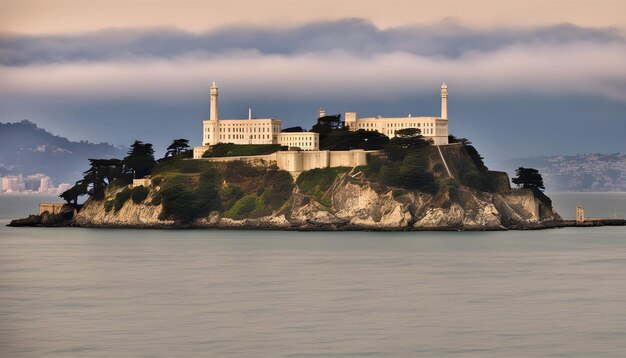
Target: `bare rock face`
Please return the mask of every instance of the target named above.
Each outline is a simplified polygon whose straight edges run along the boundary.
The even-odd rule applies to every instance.
[[[382,194],[378,194],[369,184],[359,184],[348,181],[346,176],[341,184],[335,187],[331,197],[334,210],[336,210],[336,216],[347,222],[350,226],[377,229],[403,229],[407,227],[411,221],[412,217],[407,204],[397,201],[393,196],[392,190]]]
[[[148,205],[149,199],[139,204],[134,203],[129,199],[118,212],[113,209],[107,211],[105,208],[105,201],[94,201],[90,199],[84,205],[82,209],[75,217],[75,225],[82,226],[142,227],[159,226],[166,226],[173,225],[174,221],[164,220],[159,220],[159,216],[162,211],[162,205]]]
[[[150,198],[138,205],[128,200],[118,212],[113,209],[106,211],[104,201],[88,201],[74,219],[74,224],[78,226],[166,227],[200,227],[249,229],[258,228],[311,230],[493,230],[539,228],[544,227],[560,218],[549,205],[549,199],[538,197],[529,189],[511,190],[496,194],[479,192],[463,187],[456,188],[453,192],[441,192],[433,194],[374,186],[370,183],[343,175],[337,179],[325,195],[323,204],[315,198],[295,191],[284,207],[270,215],[258,218],[236,219],[224,217],[222,213],[216,211],[185,226],[170,220],[161,220],[162,205],[150,205]]]

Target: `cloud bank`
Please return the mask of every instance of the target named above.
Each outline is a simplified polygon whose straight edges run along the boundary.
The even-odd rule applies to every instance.
[[[381,96],[417,95],[434,91],[442,80],[450,82],[451,91],[468,96],[488,96],[500,93],[534,93],[544,95],[588,95],[626,101],[626,38],[615,28],[584,28],[568,24],[530,29],[510,29],[476,30],[451,22],[437,25],[381,29],[362,19],[347,19],[333,22],[322,22],[288,28],[230,27],[201,34],[194,34],[174,29],[110,30],[74,35],[34,36],[5,34],[0,37],[0,69],[3,78],[0,91],[4,95],[21,96],[34,95],[94,97],[139,97],[147,99],[164,98],[171,100],[205,91],[210,81],[216,80],[242,95],[309,96],[314,93],[320,96]]]

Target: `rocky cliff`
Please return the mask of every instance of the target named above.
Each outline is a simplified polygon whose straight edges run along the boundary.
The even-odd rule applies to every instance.
[[[141,204],[128,199],[118,211],[105,207],[105,201],[88,201],[72,221],[74,226],[168,227],[259,228],[310,230],[484,230],[533,229],[553,226],[560,218],[545,198],[529,189],[506,190],[496,193],[480,192],[464,186],[455,187],[451,190],[441,190],[434,194],[383,187],[345,172],[338,175],[321,198],[305,194],[297,186],[283,206],[268,214],[252,218],[236,219],[216,210],[212,211],[207,215],[185,223],[163,219],[163,204],[153,205],[153,198],[162,189],[157,186],[151,187],[150,194]],[[113,198],[120,189],[108,193],[107,198]]]

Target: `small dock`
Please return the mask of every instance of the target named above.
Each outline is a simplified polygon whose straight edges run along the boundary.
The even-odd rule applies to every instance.
[[[626,225],[626,220],[621,218],[585,218],[585,221],[569,220],[565,220],[561,221],[559,226],[564,227],[587,227],[610,226],[622,226]]]

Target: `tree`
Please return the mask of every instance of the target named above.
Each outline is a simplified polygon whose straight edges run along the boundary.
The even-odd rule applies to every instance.
[[[175,139],[172,143],[167,149],[165,156],[165,158],[172,157],[174,157],[182,153],[186,152],[190,150],[189,141],[188,139]]]
[[[115,180],[122,176],[122,161],[118,159],[89,159],[90,165],[89,169],[83,173],[84,177],[80,180],[71,188],[59,195],[70,204],[77,205],[78,196],[89,195],[96,200],[100,200],[104,198],[106,187]]]
[[[382,149],[388,143],[389,138],[383,134],[375,131],[366,131],[362,129],[357,131],[351,131],[342,128],[330,131],[326,137],[322,140],[320,140],[320,149],[326,150],[345,150],[356,149],[375,150]]]
[[[89,159],[90,164],[90,168],[84,172],[84,176],[82,183],[87,186],[89,194],[96,200],[101,200],[104,196],[106,186],[110,184],[114,180],[121,177],[122,173],[122,161],[118,159]]]
[[[408,189],[420,189],[428,192],[432,192],[436,190],[433,173],[428,170],[428,161],[424,153],[420,151],[414,151],[407,154],[403,160],[398,174],[399,176],[399,185]]]
[[[150,174],[151,170],[156,164],[154,156],[154,151],[151,143],[146,143],[136,140],[131,146],[127,156],[123,159],[124,173],[136,179],[142,178]]]
[[[395,133],[396,137],[403,138],[413,138],[417,137],[421,135],[421,130],[417,128],[403,128],[405,129],[396,130]]]
[[[318,118],[317,123],[312,127],[311,132],[315,132],[320,134],[320,142],[331,132],[335,130],[343,129],[343,123],[341,120],[341,114],[336,115],[331,115],[325,116]]]
[[[448,143],[461,143],[465,148],[470,157],[478,169],[483,173],[488,171],[488,169],[484,163],[484,159],[472,144],[472,142],[466,138],[458,138],[453,135],[448,135]]]
[[[82,196],[87,194],[87,185],[82,182],[83,181],[78,181],[74,186],[60,194],[59,196],[65,200],[69,204],[76,206],[78,205],[78,197]]]
[[[409,152],[422,150],[421,149],[429,146],[431,142],[423,137],[420,130],[416,128],[405,128],[395,132],[396,136],[390,139],[385,149],[386,152],[390,160],[395,161],[401,161]]]
[[[283,129],[282,130],[281,132],[285,133],[298,132],[304,132],[304,129],[302,127],[298,126],[294,127],[291,127]]]
[[[519,167],[516,171],[517,177],[513,178],[511,181],[519,187],[535,189],[544,190],[545,188],[541,174],[536,169],[530,168]]]

